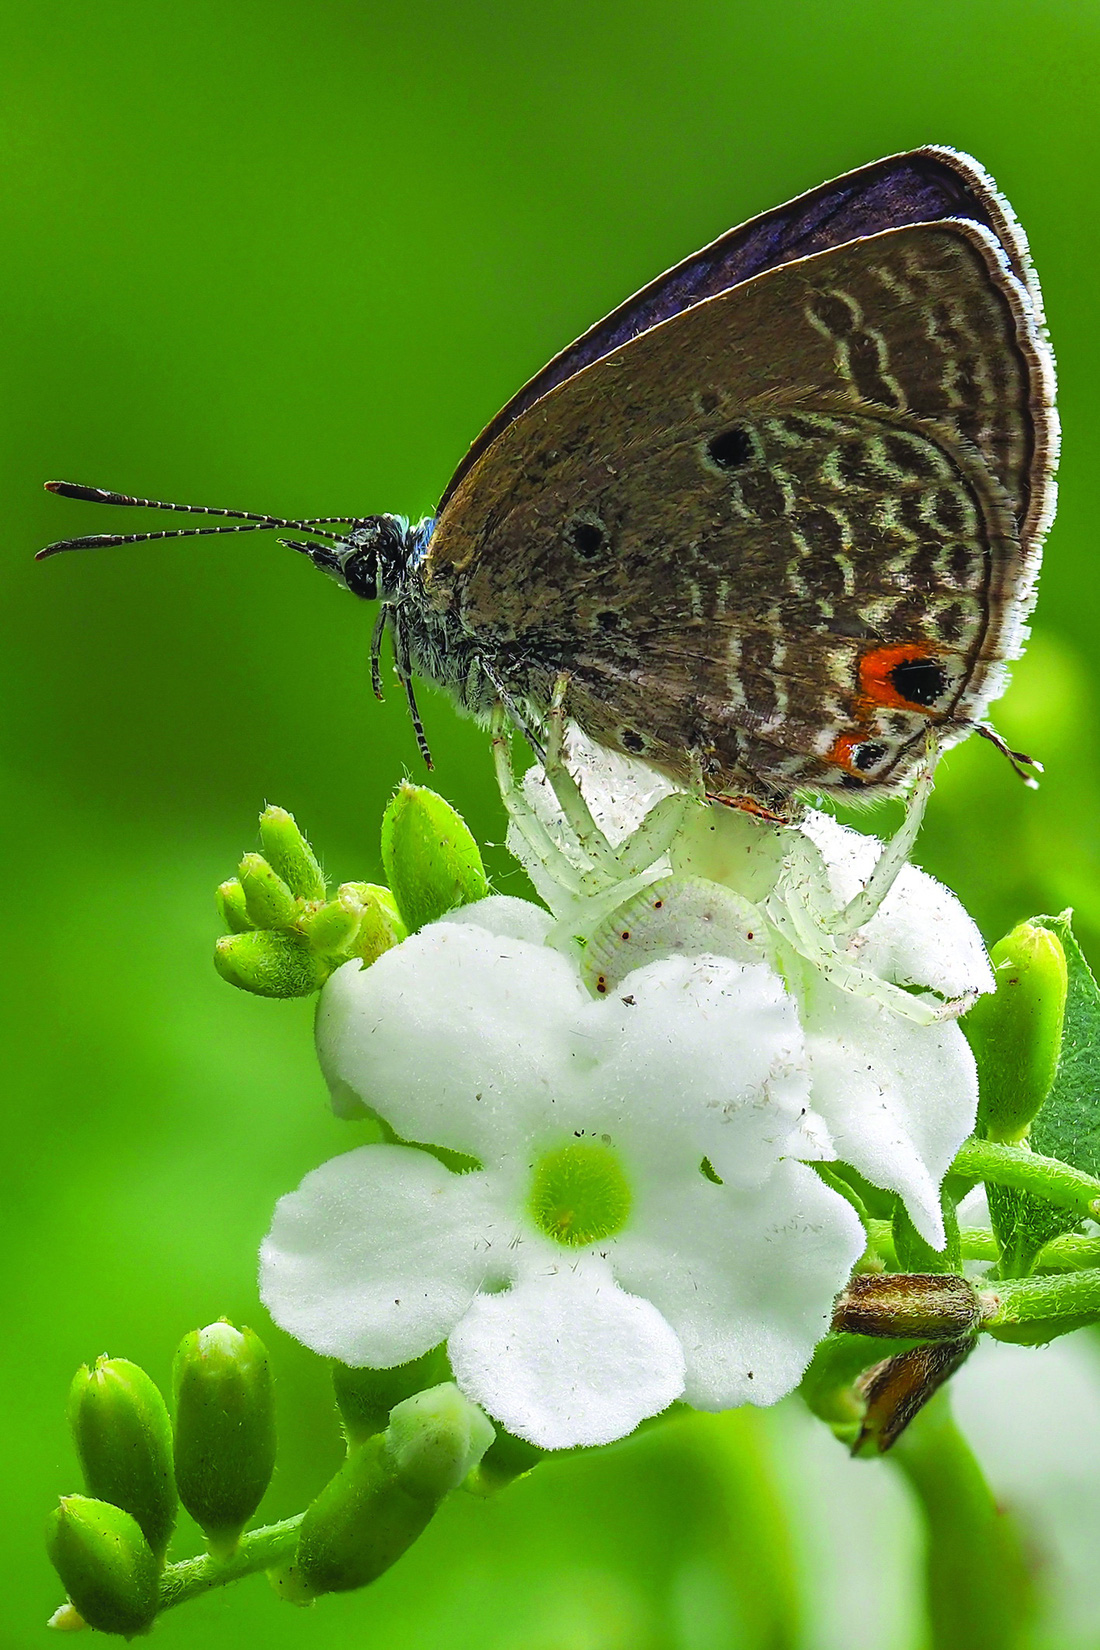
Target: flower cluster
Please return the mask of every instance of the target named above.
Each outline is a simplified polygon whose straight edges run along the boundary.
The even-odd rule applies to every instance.
[[[352,959],[324,987],[317,1020],[319,1057],[339,1113],[378,1118],[384,1138],[327,1162],[280,1202],[262,1252],[261,1293],[276,1320],[314,1349],[354,1366],[394,1367],[444,1341],[458,1386],[512,1432],[546,1449],[610,1442],[678,1399],[706,1410],[775,1402],[797,1383],[866,1239],[852,1205],[814,1165],[838,1160],[902,1199],[917,1230],[936,1248],[945,1241],[938,1190],[949,1162],[973,1126],[978,1093],[973,1058],[954,1018],[993,982],[976,928],[950,893],[909,865],[858,929],[834,938],[827,922],[867,885],[882,845],[812,813],[798,830],[694,802],[654,862],[587,896],[565,825],[535,772],[526,799],[543,835],[511,838],[549,909],[495,894],[429,923],[366,967]],[[612,857],[635,838],[653,795],[588,753],[581,784]]]

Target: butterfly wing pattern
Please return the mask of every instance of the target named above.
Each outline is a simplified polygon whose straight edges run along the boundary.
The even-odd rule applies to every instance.
[[[965,735],[1004,686],[1005,664],[1021,649],[1052,499],[1057,441],[1053,365],[1023,235],[984,172],[967,158],[940,148],[876,163],[734,231],[662,278],[556,358],[488,427],[448,487],[422,570],[424,599],[448,629],[459,628],[514,698],[544,710],[560,671],[569,673],[567,710],[593,738],[687,781],[700,767],[711,791],[782,807],[798,789],[856,788],[871,795],[896,789],[919,756],[930,720],[946,745]]]

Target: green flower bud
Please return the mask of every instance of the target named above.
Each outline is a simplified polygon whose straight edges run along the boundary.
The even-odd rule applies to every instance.
[[[357,937],[351,951],[368,966],[386,951],[407,938],[409,932],[402,920],[391,890],[385,886],[366,883],[344,883],[339,890],[339,900],[359,912],[359,928]]]
[[[347,1461],[308,1509],[301,1526],[294,1572],[298,1583],[313,1594],[350,1590],[370,1583],[391,1566],[423,1531],[446,1494],[459,1483],[492,1441],[493,1431],[483,1414],[449,1383],[406,1400],[393,1411],[390,1427],[350,1451]]]
[[[293,927],[302,915],[302,911],[289,887],[260,854],[250,853],[244,856],[239,867],[239,875],[249,919],[256,928],[268,930]]]
[[[426,788],[403,782],[387,806],[382,822],[382,857],[391,890],[409,932],[413,932],[453,910],[485,897],[489,891],[479,849],[465,822],[443,798]]]
[[[158,1602],[159,1566],[137,1522],[127,1511],[102,1501],[76,1495],[63,1498],[47,1522],[46,1541],[48,1554],[77,1612],[90,1627],[130,1637],[148,1630],[156,1614]]]
[[[332,971],[332,964],[316,952],[303,935],[289,931],[254,930],[249,932],[224,936],[215,943],[214,964],[221,977],[234,986],[261,996],[283,998],[307,996],[319,990]]]
[[[962,1022],[978,1060],[980,1088],[979,1129],[993,1140],[1014,1144],[1022,1140],[1052,1087],[1060,1053],[1068,982],[1066,956],[1059,937],[1050,930],[1025,921],[994,945],[990,955],[995,968],[996,992],[981,999]]]
[[[393,1408],[385,1436],[387,1449],[395,1465],[398,1483],[410,1492],[437,1502],[464,1479],[494,1441],[495,1431],[481,1409],[464,1396],[454,1382],[446,1382],[405,1399]]]
[[[140,1367],[126,1360],[101,1357],[92,1370],[83,1365],[73,1379],[69,1399],[70,1424],[89,1495],[124,1509],[137,1521],[156,1559],[162,1560],[176,1519],[177,1502],[173,1472],[171,1425],[160,1390]]]
[[[332,1374],[335,1397],[349,1445],[355,1445],[384,1430],[388,1424],[391,1410],[405,1399],[448,1378],[450,1372],[445,1348],[442,1344],[418,1358],[402,1365],[383,1369],[355,1368],[333,1361]]]
[[[529,1472],[545,1458],[548,1452],[497,1427],[495,1439],[477,1466],[473,1468],[463,1486],[475,1494],[487,1497],[494,1494]]]
[[[219,914],[224,925],[232,934],[250,931],[254,926],[248,914],[243,888],[238,878],[232,878],[220,885],[216,891],[216,896]]]
[[[268,863],[289,888],[293,895],[308,901],[325,900],[326,888],[323,872],[309,843],[299,829],[292,815],[284,809],[269,805],[260,816],[259,827],[262,846]]]
[[[312,947],[320,953],[345,959],[350,955],[360,927],[360,915],[355,907],[337,898],[302,918],[300,929]]]
[[[276,1445],[272,1386],[266,1351],[251,1329],[238,1330],[223,1319],[184,1337],[174,1361],[176,1478],[181,1502],[206,1534],[211,1551],[223,1556],[232,1551],[246,1522],[256,1510],[268,1486],[274,1466]]]

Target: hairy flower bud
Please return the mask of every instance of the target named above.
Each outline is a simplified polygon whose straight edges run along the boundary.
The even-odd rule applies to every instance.
[[[259,829],[264,854],[269,865],[288,887],[293,895],[308,901],[324,900],[326,892],[324,875],[311,846],[288,811],[276,806],[268,806],[260,816]]]
[[[175,1523],[177,1503],[172,1460],[171,1425],[161,1392],[142,1368],[126,1360],[101,1357],[92,1370],[83,1365],[74,1378],[69,1395],[69,1420],[89,1495],[126,1510],[138,1523],[156,1559],[162,1559]]]
[[[252,930],[223,936],[215,944],[214,964],[217,971],[228,983],[257,995],[276,998],[307,996],[319,990],[332,971],[332,963],[324,959],[302,934],[289,931]]]
[[[254,926],[249,916],[243,888],[238,878],[231,878],[219,885],[216,891],[217,909],[224,925],[232,934],[250,931]]]
[[[1065,951],[1056,932],[1026,921],[1015,928],[991,949],[997,991],[979,1001],[963,1023],[978,1060],[980,1088],[979,1126],[990,1139],[1014,1144],[1023,1139],[1053,1084],[1061,1048],[1068,979]]]
[[[478,845],[460,815],[443,798],[427,788],[403,783],[390,801],[383,817],[381,845],[384,868],[403,920],[410,933],[460,907],[486,897],[489,890]]]
[[[372,964],[382,954],[407,938],[408,930],[400,915],[394,896],[386,886],[366,883],[344,883],[338,891],[339,900],[358,913],[359,924],[357,937],[350,951],[366,965]]]
[[[47,1522],[46,1540],[48,1555],[83,1622],[101,1631],[131,1637],[147,1630],[155,1617],[158,1601],[158,1563],[136,1520],[126,1511],[103,1501],[77,1495],[64,1497]]]
[[[316,951],[326,956],[347,960],[355,943],[360,925],[360,917],[358,909],[338,897],[303,917],[300,924],[301,932]]]
[[[241,860],[238,873],[249,919],[259,929],[289,928],[297,922],[302,912],[290,888],[263,857],[256,853],[248,853]]]
[[[370,1583],[392,1565],[422,1532],[445,1496],[477,1462],[493,1439],[493,1430],[481,1411],[464,1398],[455,1386],[449,1382],[407,1400],[394,1409],[389,1427],[350,1451],[347,1461],[307,1510],[301,1528],[295,1568],[296,1583],[312,1594],[350,1590]]]
[[[274,1468],[276,1443],[272,1386],[266,1352],[258,1337],[250,1329],[238,1330],[224,1319],[184,1337],[174,1363],[176,1476],[181,1502],[206,1534],[212,1551],[223,1553],[233,1550],[242,1529],[261,1502]]]

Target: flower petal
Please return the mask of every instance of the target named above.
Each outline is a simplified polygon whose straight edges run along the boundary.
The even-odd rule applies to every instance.
[[[298,1189],[278,1201],[271,1230],[261,1247],[260,1293],[274,1320],[315,1351],[353,1365],[388,1367],[415,1358],[447,1337],[486,1276],[505,1276],[510,1233],[482,1174],[455,1175],[427,1153],[400,1145],[367,1145],[335,1158],[308,1174]]]
[[[717,1411],[747,1402],[766,1406],[793,1389],[827,1327],[833,1300],[865,1247],[865,1233],[852,1207],[802,1164],[784,1160],[764,1185],[749,1192],[711,1184],[700,1175],[694,1185],[668,1184],[664,1196],[654,1196],[631,1229],[615,1241],[614,1267],[621,1284],[653,1301],[677,1333],[686,1359],[685,1400],[697,1408]]]
[[[368,1108],[383,1116],[403,1139],[445,1146],[492,1163],[513,1143],[519,1145],[569,1082],[567,1030],[590,1001],[573,963],[551,948],[497,935],[458,921],[432,924],[388,952],[367,970],[352,961],[335,972],[320,995],[316,1042],[322,1069],[338,1102],[352,1092]]]
[[[554,920],[548,911],[528,900],[506,895],[492,895],[481,900],[459,908],[438,919],[444,923],[457,924],[480,928],[497,937],[522,940],[533,945],[544,945],[554,926]]]
[[[953,892],[913,865],[905,865],[876,914],[855,937],[849,949],[859,965],[894,983],[929,988],[948,1000],[966,999],[995,989],[991,968],[978,928]],[[882,851],[882,842],[840,825],[828,815],[812,811],[802,820],[802,829],[823,853],[838,906],[846,904],[866,883]]]
[[[804,1008],[804,1022],[813,1075],[813,1104],[829,1126],[837,1154],[878,1186],[900,1194],[918,1231],[935,1247],[943,1247],[944,1235],[939,1193],[943,1177],[958,1148],[973,1129],[977,1105],[977,1079],[974,1058],[961,1029],[953,1022],[921,1026],[877,1004],[819,983]]]
[[[615,1106],[629,1129],[636,1155],[649,1153],[661,1174],[673,1155],[694,1169],[705,1154],[722,1177],[743,1185],[760,1183],[790,1146],[809,1104],[810,1078],[796,1007],[777,974],[768,965],[739,963],[722,957],[667,958],[630,973],[609,997],[594,1006],[586,1029],[585,1056],[594,1064],[590,1084],[610,1108]]]
[[[629,1434],[645,1418],[664,1410],[683,1390],[684,1360],[678,1339],[655,1306],[618,1288],[603,1262],[563,1260],[553,1274],[529,1275],[504,1293],[480,1295],[450,1337],[448,1351],[458,1385],[510,1431],[547,1450],[604,1444]]]

